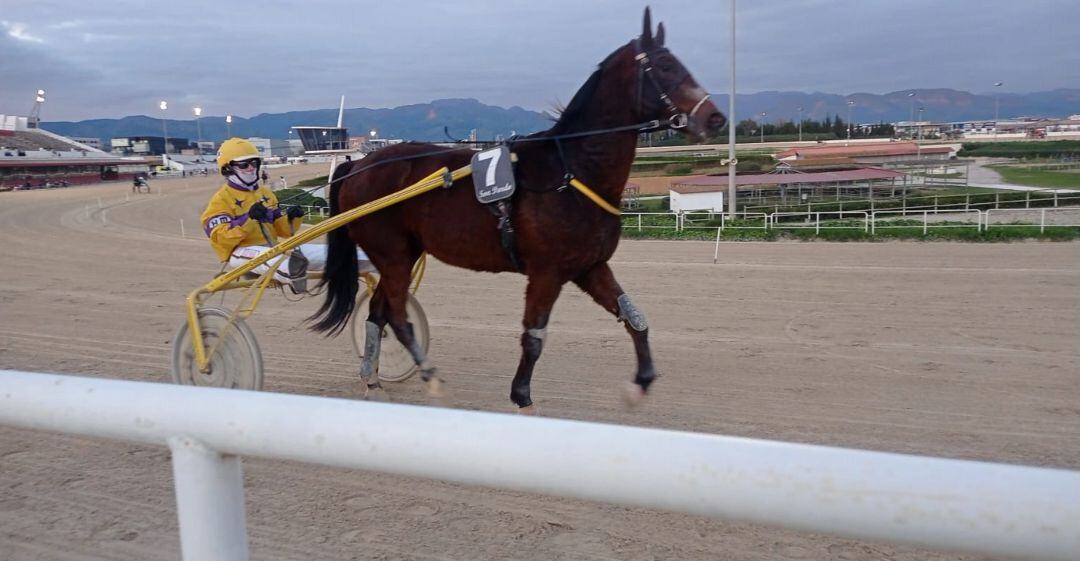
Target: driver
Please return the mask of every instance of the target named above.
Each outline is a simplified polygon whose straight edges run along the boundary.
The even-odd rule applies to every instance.
[[[226,181],[211,198],[201,217],[204,230],[220,260],[235,268],[269,249],[275,238],[290,237],[299,227],[304,211],[296,205],[281,209],[275,196],[267,187],[259,185],[259,173],[262,163],[257,148],[248,140],[232,138],[222,143],[217,156],[217,165]],[[275,271],[275,280],[291,287],[295,293],[305,293],[308,261],[301,249],[297,249],[277,259],[286,259]],[[272,260],[254,269],[251,273],[263,275],[277,260]]]
[[[262,162],[257,149],[251,142],[237,137],[221,143],[216,162],[225,182],[212,197],[201,217],[201,222],[213,248],[222,262],[227,262],[230,268],[238,267],[269,249],[275,237],[289,237],[298,230],[304,211],[298,206],[289,206],[282,211],[273,192],[265,185],[259,185]],[[327,247],[322,244],[304,244],[277,259],[288,259],[275,270],[275,280],[290,287],[297,294],[306,292],[307,270],[323,270],[326,261]],[[366,254],[358,247],[357,254],[359,273],[376,272]],[[262,275],[277,261],[273,260],[253,269],[252,273]]]

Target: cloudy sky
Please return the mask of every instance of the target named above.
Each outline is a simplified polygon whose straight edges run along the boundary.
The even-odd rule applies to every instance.
[[[260,113],[336,107],[339,94],[346,96],[346,107],[390,107],[451,97],[474,97],[488,104],[544,110],[568,99],[603,57],[640,33],[643,0],[380,0],[305,0],[248,2],[192,0],[182,2],[38,0],[0,0],[0,113],[27,114],[37,88],[47,89],[43,120],[75,120],[143,114],[161,116],[158,100],[169,100],[168,118],[183,119],[199,104],[207,115],[253,116]],[[842,94],[942,87],[985,93],[1002,80],[1001,91],[1022,93],[1060,88],[1080,88],[1080,2],[1071,0],[740,0],[737,13],[738,91],[788,90]],[[708,90],[725,93],[729,87],[730,10],[728,0],[651,0],[654,20],[666,23],[668,45]]]

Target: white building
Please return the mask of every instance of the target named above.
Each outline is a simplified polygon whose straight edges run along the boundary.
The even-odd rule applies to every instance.
[[[725,212],[724,203],[724,192],[717,190],[704,191],[699,188],[676,185],[669,190],[670,204],[671,211],[678,213],[694,211]]]

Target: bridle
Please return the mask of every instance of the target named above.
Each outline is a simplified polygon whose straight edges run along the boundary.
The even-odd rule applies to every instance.
[[[639,115],[644,105],[644,88],[647,81],[657,93],[659,99],[664,105],[669,113],[668,126],[673,129],[681,129],[686,127],[689,121],[709,98],[711,94],[707,94],[699,100],[689,114],[680,111],[671,98],[668,91],[661,84],[653,72],[653,68],[650,57],[669,53],[668,49],[660,46],[649,51],[641,49],[640,39],[634,39],[634,46],[636,53],[634,58],[638,63],[638,89],[637,94]],[[684,66],[679,65],[678,71],[672,82],[677,85],[682,83],[690,75]]]

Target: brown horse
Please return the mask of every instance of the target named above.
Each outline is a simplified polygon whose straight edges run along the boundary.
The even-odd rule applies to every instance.
[[[404,309],[413,265],[424,251],[449,264],[477,271],[524,273],[528,278],[521,344],[523,350],[509,396],[523,413],[534,413],[529,387],[535,363],[541,353],[550,314],[564,284],[570,280],[625,324],[636,351],[637,367],[629,399],[640,400],[656,376],[650,352],[645,317],[621,289],[607,263],[620,240],[621,218],[576,190],[564,188],[572,177],[583,183],[610,206],[618,207],[634,156],[638,134],[649,125],[672,128],[701,140],[722,128],[726,120],[678,59],[664,47],[664,29],[661,23],[654,37],[646,8],[642,35],[609,55],[576,94],[550,130],[507,142],[518,158],[514,174],[517,187],[508,216],[517,239],[505,246],[497,215],[479,203],[468,177],[450,186],[428,192],[355,221],[329,234],[328,262],[323,283],[328,285],[327,298],[313,317],[315,330],[334,334],[343,330],[352,313],[358,288],[355,245],[360,244],[382,276],[371,301],[361,376],[371,390],[379,386],[375,374],[381,333],[387,322],[421,368],[421,377],[435,393],[440,380],[415,339]],[[336,168],[330,194],[331,215],[338,214],[412,184],[445,166],[453,170],[469,164],[474,152],[466,148],[445,148],[419,142],[388,146],[360,161],[346,163]]]

